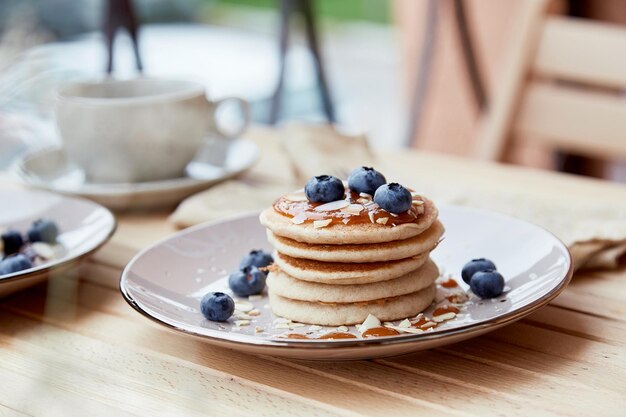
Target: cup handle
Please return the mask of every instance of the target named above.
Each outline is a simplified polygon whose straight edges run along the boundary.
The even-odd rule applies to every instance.
[[[238,137],[247,129],[250,123],[251,114],[250,113],[249,103],[244,99],[236,97],[228,97],[214,101],[214,108],[212,112],[213,124],[217,133],[224,138],[231,139]],[[235,129],[225,129],[220,124],[217,116],[219,107],[228,103],[234,103],[238,105],[243,116],[243,119],[240,126]]]

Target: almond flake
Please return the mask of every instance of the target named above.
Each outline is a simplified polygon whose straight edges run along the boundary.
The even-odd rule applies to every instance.
[[[298,192],[296,193],[290,193],[284,196],[283,198],[290,201],[295,202],[306,201],[308,200],[304,192]]]
[[[301,224],[305,222],[307,218],[307,216],[305,212],[302,212],[291,218],[291,222],[295,224]]]
[[[292,323],[290,324],[289,325],[289,329],[293,330],[293,329],[306,326],[302,323]]]
[[[253,305],[247,302],[242,301],[238,301],[236,302],[235,303],[235,310],[239,310],[241,312],[246,313],[253,309],[254,307]]]
[[[435,316],[433,316],[433,320],[438,323],[441,322],[453,319],[456,317],[456,313],[452,312],[448,312],[441,315]]]
[[[234,322],[237,327],[248,326],[250,324],[250,320],[235,320]]]
[[[317,325],[311,325],[309,328],[310,331],[318,331],[322,329],[324,327]]]
[[[48,244],[44,242],[32,242],[31,246],[34,252],[40,257],[46,260],[50,260],[50,259],[54,258],[54,250],[51,245]]]
[[[366,198],[370,198],[372,197],[371,195],[367,193],[362,192],[358,194],[360,195],[358,196]]]
[[[332,221],[332,219],[327,219],[325,220],[317,220],[313,222],[314,229],[315,228],[322,228],[328,226]]]
[[[379,327],[381,324],[380,320],[375,316],[371,314],[368,314],[368,315],[364,322],[358,327],[358,332],[363,333],[368,330],[375,327]]]
[[[341,326],[337,327],[336,331],[341,332],[347,332],[349,330],[348,327],[344,326]]]
[[[424,330],[419,329],[410,327],[406,328],[397,326],[388,326],[388,327],[398,331],[398,332],[402,333],[406,333],[419,334],[424,332]]]
[[[342,213],[346,213],[352,215],[359,215],[364,208],[363,205],[359,204],[351,204],[341,210]]]
[[[368,215],[372,223],[375,223],[374,214],[373,212],[368,212]]]
[[[274,326],[275,329],[288,329],[290,328],[289,324],[285,323],[279,323]]]
[[[260,333],[264,331],[263,327],[257,326],[255,328],[255,333]]]
[[[250,316],[258,316],[262,313],[257,309],[254,309],[248,312],[249,317]]]
[[[413,200],[412,203],[414,205],[420,206],[424,204],[424,201],[420,200]]]
[[[247,314],[243,313],[238,313],[240,314],[234,314],[234,317],[238,319],[245,320],[251,320],[253,317]]]
[[[276,324],[287,324],[291,322],[291,320],[284,318],[281,317],[274,319],[273,323]]]
[[[387,223],[389,218],[387,217],[383,217],[385,218],[378,218],[376,221],[376,223],[384,225]]]
[[[345,224],[348,224],[350,220],[349,218],[345,218],[341,221]]]
[[[411,324],[409,320],[408,319],[404,319],[399,323],[398,327],[403,328],[407,328],[411,326]]]
[[[326,203],[316,207],[315,208],[314,210],[318,212],[325,211],[330,211],[339,210],[344,208],[350,205],[349,201],[345,200],[337,200],[327,203]]]
[[[421,197],[421,195],[422,193],[415,192],[411,192],[411,196],[414,198],[417,197]]]

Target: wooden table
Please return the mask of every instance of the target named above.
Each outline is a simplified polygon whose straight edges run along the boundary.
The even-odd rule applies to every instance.
[[[459,416],[512,415],[626,416],[626,270],[577,273],[570,287],[550,305],[514,324],[481,337],[443,348],[390,359],[335,363],[317,363],[247,355],[212,346],[158,327],[128,307],[118,291],[119,274],[124,265],[139,249],[175,231],[165,220],[166,212],[119,216],[119,231],[103,249],[77,273],[64,275],[0,302],[0,416],[115,416],[138,415],[240,416],[311,415],[348,416],[414,416],[418,415]],[[407,178],[418,168],[429,175],[456,177],[459,182],[478,182],[486,186],[529,187],[536,193],[574,192],[610,203],[626,201],[626,188],[603,182],[497,165],[489,165],[425,153],[401,151],[382,154],[382,159]]]

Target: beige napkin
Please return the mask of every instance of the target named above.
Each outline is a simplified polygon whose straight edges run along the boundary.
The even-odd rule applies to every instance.
[[[378,165],[375,157],[370,150],[365,136],[351,136],[338,133],[330,125],[313,125],[294,124],[284,127],[277,136],[270,131],[258,131],[251,139],[257,142],[263,151],[258,164],[242,177],[222,183],[185,200],[170,217],[170,221],[179,227],[185,227],[206,221],[257,211],[269,205],[282,193],[301,187],[309,177],[323,173],[344,177],[357,165]],[[418,190],[439,203],[449,203],[484,208],[501,212],[524,219],[544,227],[556,235],[570,248],[574,261],[574,268],[615,268],[619,259],[626,251],[626,205],[621,208],[599,206],[591,201],[586,203],[581,195],[567,198],[555,191],[555,197],[533,196],[525,193],[499,190],[492,192],[465,187],[461,189],[453,184],[431,181],[429,185]]]

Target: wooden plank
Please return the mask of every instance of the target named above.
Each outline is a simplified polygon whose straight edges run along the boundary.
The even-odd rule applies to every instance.
[[[621,382],[626,371],[626,347],[588,340],[574,335],[570,335],[519,322],[488,334],[485,337],[502,342],[553,355],[556,362],[561,358],[578,361],[593,366],[600,366],[603,370],[605,377],[618,383],[626,389],[626,381]],[[605,368],[610,361],[611,367]]]
[[[374,387],[392,397],[397,398],[412,398],[417,404],[426,403],[439,405],[444,410],[453,410],[458,414],[484,415],[495,409],[506,409],[509,416],[517,415],[526,416],[535,411],[519,397],[514,396],[506,392],[485,389],[483,386],[462,384],[459,379],[447,379],[411,372],[411,370],[388,366],[386,362],[372,361],[338,362],[323,362],[289,361],[293,366],[326,376],[331,375],[335,378],[358,387]],[[547,416],[558,415],[551,412],[543,410],[536,415]],[[476,373],[481,371],[475,368]]]
[[[626,384],[608,377],[603,371],[603,365],[592,366],[574,359],[569,359],[560,357],[556,358],[550,354],[509,344],[487,337],[480,337],[468,341],[437,349],[448,354],[468,359],[477,363],[482,363],[494,368],[494,373],[498,374],[500,369],[507,370],[513,370],[521,374],[525,378],[529,375],[542,375],[553,378],[557,384],[568,385],[578,380],[599,390],[612,391],[619,394],[624,392]]]
[[[40,380],[4,368],[6,361],[2,360],[0,364],[0,402],[6,407],[19,410],[27,414],[39,417],[54,417],[70,415],[81,416],[106,417],[114,416],[129,417],[142,415],[127,412],[114,405],[102,403],[81,395],[70,387],[65,386],[61,387],[57,384],[42,384]]]
[[[626,86],[626,30],[621,26],[598,22],[587,19],[577,19],[558,16],[548,18],[542,30],[541,39],[533,67],[534,72],[542,76],[615,88],[622,88]]]
[[[1,307],[28,317],[110,344],[120,345],[129,351],[122,356],[129,356],[132,351],[158,357],[183,367],[188,366],[211,373],[222,375],[228,391],[239,395],[243,386],[255,393],[255,403],[262,403],[264,408],[274,407],[280,401],[279,410],[288,410],[310,404],[324,410],[333,410],[335,414],[352,415],[352,411],[365,415],[378,416],[386,410],[394,410],[394,416],[412,416],[417,411],[429,412],[436,411],[441,415],[455,415],[443,411],[436,405],[418,405],[411,398],[399,399],[379,392],[374,388],[359,387],[362,395],[356,396],[357,387],[335,379],[303,372],[268,358],[264,361],[252,356],[209,345],[193,338],[185,338],[149,324],[138,316],[137,321],[81,308],[76,308],[76,317],[72,319],[64,318],[60,320],[50,316],[42,317],[41,300],[35,305],[26,305],[18,300],[12,301]],[[245,403],[240,407],[249,413],[256,409],[247,409]],[[241,400],[235,397],[235,405]],[[39,325],[36,332],[42,331]]]
[[[626,309],[623,300],[615,299],[620,295],[615,293],[615,297],[608,298],[592,293],[591,294],[583,290],[578,290],[575,288],[571,288],[561,294],[552,304],[598,317],[614,320],[619,320],[623,321],[626,314]]]
[[[188,359],[194,356],[187,351],[187,348],[180,345],[180,337],[169,333],[165,333],[158,330],[146,327],[142,329],[142,324],[135,325],[134,320],[126,321],[123,329],[121,323],[114,323],[119,320],[117,317],[108,317],[99,313],[91,311],[91,316],[101,316],[97,320],[76,328],[72,324],[71,329],[79,332],[86,333],[91,337],[102,338],[111,338],[109,333],[117,329],[118,336],[125,340],[128,337],[135,338],[134,344],[142,346],[146,346],[150,344],[149,340],[159,340],[159,345],[157,349],[161,351],[164,345],[170,347],[166,350],[171,354],[172,350],[174,354]],[[367,389],[368,384],[361,386],[364,381],[373,381],[370,376],[377,372],[382,372],[384,371],[369,370],[361,372],[355,372],[351,381],[353,385],[358,386],[352,386],[352,390],[356,391],[360,389]],[[523,339],[527,335],[532,336],[534,332],[547,332],[551,337],[542,336],[542,338],[550,341],[554,341],[572,336],[563,335],[543,329],[534,329],[536,330],[521,332],[517,331],[513,332]],[[587,356],[585,351],[576,350],[572,349],[570,353],[574,355],[576,361],[589,362],[589,361],[595,365],[601,365],[596,355]],[[601,372],[600,366],[591,366],[587,365],[602,375],[597,378],[607,378],[612,381],[616,377],[618,381],[623,378],[624,371],[616,375],[612,375]],[[435,392],[443,392],[447,389],[453,389],[448,381],[433,383],[430,381],[431,386],[436,387]],[[558,364],[563,361],[562,354],[560,351],[556,351],[556,356],[551,356],[546,362],[554,364]],[[466,408],[467,406],[464,395],[457,401],[450,401],[455,406],[462,407],[464,403]],[[407,395],[400,387],[395,387],[389,386],[385,391],[391,390],[398,395],[398,389],[400,395]],[[340,375],[332,374],[331,376],[334,378],[340,377],[340,379],[336,382],[346,386],[346,375]],[[229,367],[226,372],[233,375],[240,375],[241,369]],[[234,354],[223,355],[220,361],[221,366],[223,362],[232,360]],[[552,390],[567,392],[561,385],[561,389],[558,384],[553,384]],[[27,306],[23,312],[26,314],[33,314],[33,306]],[[437,399],[432,397],[427,396],[428,402],[437,406]],[[137,341],[137,337],[140,333],[144,333],[145,342]],[[477,373],[484,372],[481,370],[487,369],[479,364],[476,368]],[[430,378],[424,379],[415,385],[422,385],[427,384]],[[602,345],[580,339],[579,344],[584,342],[600,346]],[[329,377],[327,370],[322,367],[322,375]],[[502,404],[507,403],[502,398],[495,396],[495,401],[503,401]],[[614,385],[618,388],[621,386],[626,390],[626,386],[618,382]],[[320,373],[320,368],[315,364],[314,371]],[[243,358],[238,361],[243,365],[248,365],[248,362],[243,362]],[[52,318],[43,318],[48,322],[53,321],[57,321]],[[481,397],[481,395],[476,393],[472,393],[472,397]],[[204,349],[211,351],[218,348],[207,347]],[[19,307],[25,304],[18,301],[15,302]],[[67,322],[57,323],[59,325],[68,326]],[[273,368],[266,363],[266,369],[270,370]],[[399,377],[399,380],[405,380],[408,376]],[[378,385],[373,385],[373,387],[378,387],[384,382],[378,382]],[[596,379],[596,378],[589,378],[590,382]],[[250,358],[245,355],[239,355],[245,358]],[[566,382],[565,388],[570,389]],[[396,398],[397,402],[401,403],[403,402]],[[570,363],[569,358],[564,361]],[[190,339],[189,343],[195,342]],[[279,374],[273,373],[274,377]],[[494,395],[491,391],[489,395]],[[303,377],[298,373],[301,379]],[[415,378],[413,375],[409,378]],[[518,323],[515,327],[520,326]],[[289,372],[294,373],[294,370]],[[290,364],[284,363],[288,366]],[[256,365],[249,365],[256,367]],[[466,386],[464,390],[468,389]],[[117,338],[111,340],[117,340]],[[118,341],[114,343],[120,343]],[[321,364],[319,366],[325,366]],[[367,395],[373,395],[371,393]],[[84,315],[85,313],[80,314]]]
[[[1,321],[5,330],[0,341],[11,340],[11,347],[5,350],[11,357],[11,363],[20,363],[18,353],[24,355],[25,369],[53,367],[50,373],[60,380],[73,380],[72,385],[77,385],[75,378],[85,379],[78,386],[84,387],[81,393],[86,399],[103,395],[111,402],[122,401],[132,407],[138,407],[141,415],[149,414],[161,407],[165,410],[174,405],[179,410],[169,410],[166,415],[184,414],[221,415],[239,414],[236,409],[245,411],[245,416],[250,414],[271,416],[276,413],[276,406],[283,410],[294,410],[291,415],[353,415],[326,406],[279,393],[271,397],[257,385],[247,383],[238,378],[211,369],[173,361],[161,355],[154,355],[140,351],[134,351],[40,323],[24,317],[3,317]],[[103,392],[90,392],[90,388],[101,391],[101,386],[116,386]],[[22,330],[35,328],[27,333]]]
[[[582,90],[575,90],[561,86],[535,82],[526,91],[520,111],[514,127],[515,131],[525,138],[563,150],[587,154],[606,159],[613,159],[626,156],[626,141],[623,134],[626,129],[626,102],[623,97]]]
[[[461,358],[438,351],[427,351],[405,357],[377,360],[392,367],[422,375],[433,380],[440,380],[449,384],[458,384],[469,389],[479,386],[485,393],[483,397],[496,395],[507,396],[513,401],[523,403],[533,397],[530,407],[540,405],[541,412],[549,412],[559,415],[585,415],[596,412],[605,415],[621,416],[621,412],[616,405],[625,403],[623,395],[617,392],[607,391],[600,391],[594,386],[583,381],[557,378],[539,373],[522,372],[518,369],[508,369],[484,363],[479,365],[472,358]],[[533,411],[526,411],[527,415],[535,415]]]
[[[626,346],[626,321],[623,321],[601,317],[594,316],[579,312],[548,305],[523,320],[524,323],[532,324],[539,327],[554,329],[569,334],[609,344],[614,344],[620,346]]]

